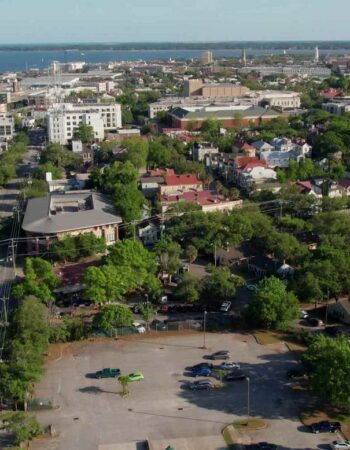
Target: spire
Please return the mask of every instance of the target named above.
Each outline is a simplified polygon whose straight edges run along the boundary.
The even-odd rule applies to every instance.
[[[246,50],[244,47],[242,50],[242,63],[245,67],[247,64],[246,54]]]

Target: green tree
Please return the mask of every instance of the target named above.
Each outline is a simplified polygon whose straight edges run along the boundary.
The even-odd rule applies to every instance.
[[[54,258],[65,262],[69,261],[73,261],[77,259],[79,254],[74,238],[66,235],[63,239],[55,241],[51,243],[50,252]]]
[[[80,124],[74,131],[74,138],[82,141],[82,143],[89,143],[95,140],[95,135],[93,127],[89,125],[85,124]]]
[[[27,415],[23,412],[8,412],[0,414],[0,419],[3,424],[3,428],[8,432],[12,434],[16,445],[20,445],[22,442],[31,440],[36,437],[42,434],[43,430],[35,417]]]
[[[343,337],[339,337],[335,339],[329,338],[322,335],[317,335],[312,341],[305,353],[301,357],[309,376],[310,383],[316,393],[329,403],[333,405],[348,408],[350,407],[350,347],[347,338]]]
[[[252,325],[269,329],[282,329],[288,326],[292,320],[298,317],[299,311],[299,307],[298,300],[292,292],[287,292],[284,282],[273,276],[264,279],[258,283],[257,288],[253,293],[252,300],[247,309],[246,318]]]
[[[154,307],[148,303],[146,304],[144,304],[140,305],[140,314],[142,318],[146,323],[147,324],[147,328],[149,327],[149,323],[155,315],[156,313],[156,311]]]
[[[75,239],[76,247],[79,255],[84,257],[91,256],[103,253],[106,251],[106,244],[104,239],[96,236],[92,233],[86,233],[78,235]]]
[[[192,245],[188,245],[185,251],[185,256],[189,263],[189,265],[193,263],[197,258],[198,257],[198,253],[197,248]]]
[[[179,244],[168,239],[163,238],[157,242],[154,246],[154,250],[158,258],[160,270],[164,273],[167,273],[170,277],[180,268],[181,264],[180,260],[181,248]]]
[[[212,273],[204,278],[202,281],[201,297],[204,302],[212,303],[215,302],[221,302],[227,300],[232,300],[236,292],[236,288],[243,284],[244,280],[240,277],[233,275],[230,270],[226,267],[220,267],[216,268],[212,268]]]
[[[50,173],[52,174],[52,178],[53,180],[62,179],[63,177],[63,169],[60,167],[55,166],[53,163],[49,162],[48,163],[44,163],[37,166],[34,171],[33,176],[35,178],[39,180],[45,180],[46,178],[46,173]]]
[[[320,287],[319,283],[319,279],[311,272],[305,271],[304,267],[296,274],[295,279],[291,281],[291,286],[296,295],[301,301],[310,302],[316,302],[322,299],[323,293]]]
[[[346,147],[342,138],[333,131],[328,131],[318,136],[313,147],[313,152],[314,156],[319,157],[327,157],[328,155],[339,151],[344,152],[346,151]]]
[[[108,333],[112,333],[115,328],[131,326],[133,322],[133,317],[132,313],[128,307],[121,305],[115,304],[117,305],[107,305],[103,306],[99,312],[95,316],[93,321],[93,325],[98,328]]]
[[[199,300],[200,296],[200,281],[194,276],[188,273],[185,273],[182,278],[176,289],[175,294],[177,298],[183,301],[188,302],[195,302]]]

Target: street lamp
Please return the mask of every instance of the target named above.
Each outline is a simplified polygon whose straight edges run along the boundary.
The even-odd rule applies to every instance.
[[[247,383],[247,424],[249,424],[250,410],[250,377],[246,377]]]
[[[204,310],[203,317],[203,349],[206,349],[206,322],[207,312],[208,311]]]

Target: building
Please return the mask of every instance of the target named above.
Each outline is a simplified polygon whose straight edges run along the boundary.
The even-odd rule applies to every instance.
[[[12,139],[14,135],[14,120],[13,116],[9,113],[0,113],[0,141],[8,141]]]
[[[149,246],[154,244],[159,238],[161,227],[164,227],[164,225],[156,224],[151,221],[145,225],[140,225],[138,228],[138,235],[140,239],[145,246]]]
[[[280,91],[260,91],[260,97],[259,104],[262,106],[268,106],[272,108],[278,108],[283,110],[288,109],[300,108],[301,104],[300,93],[296,92]]]
[[[269,121],[275,118],[282,117],[282,114],[272,109],[267,109],[255,106],[245,105],[231,105],[229,106],[216,106],[194,107],[179,107],[168,112],[172,127],[175,128],[186,130],[190,128],[194,130],[200,129],[205,121],[209,119],[216,119],[222,122],[224,128],[234,128],[247,127],[250,125],[258,125],[265,121]]]
[[[335,319],[340,321],[348,325],[350,325],[350,303],[349,299],[342,299],[334,303],[332,303],[328,305],[328,309],[329,315]]]
[[[121,108],[120,104],[83,104],[75,105],[67,103],[56,104],[47,111],[47,123],[48,137],[50,142],[66,145],[73,138],[74,132],[81,124],[89,125],[93,128],[96,140],[100,140],[104,139],[105,131],[114,131],[122,127],[121,112]]]
[[[200,207],[203,212],[228,211],[243,207],[243,200],[230,200],[206,190],[191,190],[189,191],[171,195],[161,195],[160,200],[162,214],[164,213],[170,208],[180,203],[194,204]]]
[[[38,252],[40,247],[48,248],[51,239],[62,239],[66,236],[76,236],[85,233],[93,233],[96,237],[103,238],[108,246],[119,240],[119,224],[123,221],[106,196],[92,191],[73,191],[60,194],[49,194],[44,197],[36,198],[28,200],[22,226],[22,228],[30,239],[28,241],[28,251]]]
[[[240,71],[248,73],[253,71],[258,73],[262,76],[265,76],[273,74],[283,74],[289,76],[313,76],[325,78],[331,76],[332,70],[322,65],[310,64],[312,65],[301,65],[279,66],[252,66],[241,68]]]
[[[248,157],[244,158],[236,158],[234,161],[233,169],[229,176],[232,181],[238,186],[244,190],[249,191],[255,186],[259,184],[273,181],[277,179],[277,173],[273,169],[269,167],[265,161],[260,161],[256,158],[251,158]]]
[[[184,82],[183,92],[185,97],[189,97],[193,96],[209,98],[226,97],[239,97],[244,95],[251,91],[250,89],[244,86],[234,84],[230,83],[205,83],[199,79],[185,79]]]
[[[200,161],[200,162],[204,160],[206,155],[211,155],[219,153],[219,148],[214,146],[212,143],[203,142],[201,143],[194,142],[192,150],[193,158],[196,161]]]
[[[322,105],[322,109],[332,114],[339,115],[337,116],[343,115],[350,112],[350,99],[346,99],[348,100],[342,100],[324,103]]]
[[[197,190],[199,191],[203,189],[203,186],[201,181],[197,179],[197,176],[193,174],[184,174],[182,175],[165,175],[163,184],[159,186],[160,191],[160,195],[170,195],[188,191],[193,190]]]
[[[213,59],[213,53],[210,51],[204,51],[201,55],[200,57],[200,61],[202,65],[207,65],[212,64],[214,60]]]

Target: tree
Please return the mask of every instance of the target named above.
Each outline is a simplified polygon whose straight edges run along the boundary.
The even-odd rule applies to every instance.
[[[38,165],[35,169],[33,175],[34,178],[41,180],[45,180],[46,178],[46,173],[51,173],[52,175],[52,179],[54,180],[63,178],[63,169],[60,167],[55,166],[53,163],[49,162]]]
[[[129,308],[123,305],[116,304],[114,305],[107,305],[103,306],[99,312],[95,316],[93,321],[93,325],[98,328],[108,333],[113,332],[115,328],[131,326],[133,322],[133,315]]]
[[[74,138],[82,141],[82,143],[87,143],[91,142],[95,139],[95,135],[93,127],[89,125],[81,123],[74,131]]]
[[[168,167],[171,161],[171,150],[157,141],[151,140],[149,146],[149,150],[148,161],[151,166],[156,167],[164,168]]]
[[[69,261],[73,261],[78,258],[78,253],[75,242],[74,238],[66,235],[63,239],[52,242],[50,252],[54,258],[65,262]]]
[[[188,260],[189,264],[191,264],[196,260],[198,256],[198,252],[196,248],[192,245],[190,245],[186,248],[185,253],[186,259]]]
[[[346,151],[346,147],[342,138],[333,131],[328,131],[323,134],[318,136],[313,147],[313,154],[317,157],[327,157],[329,154],[334,153],[339,151],[344,152]]]
[[[152,319],[156,313],[156,311],[154,307],[152,307],[147,301],[147,304],[142,304],[140,307],[140,313],[142,318],[147,324],[147,329],[149,323]]]
[[[189,273],[185,273],[182,278],[176,289],[175,294],[177,298],[183,301],[188,302],[195,302],[199,300],[200,296],[200,284],[199,279]]]
[[[114,185],[114,189],[113,197],[114,203],[116,207],[119,211],[122,217],[124,222],[129,223],[133,221],[137,220],[141,218],[141,209],[145,201],[144,195],[138,190],[137,186],[127,185],[121,184],[119,183]]]
[[[323,293],[320,287],[318,278],[311,272],[305,271],[304,268],[297,272],[294,280],[291,281],[291,286],[297,297],[301,300],[307,302],[316,302],[323,298]]]
[[[146,167],[149,150],[149,145],[148,141],[138,138],[133,138],[135,139],[130,139],[123,142],[123,146],[127,149],[127,152],[122,155],[123,161],[129,161],[137,169],[145,168]]]
[[[124,375],[119,377],[118,380],[122,387],[122,391],[121,394],[124,398],[125,397],[129,394],[128,383],[129,385],[129,380],[128,376]]]
[[[85,257],[103,253],[106,251],[106,244],[104,239],[96,236],[92,233],[85,233],[78,235],[75,239],[76,247],[79,255]]]
[[[21,298],[27,295],[33,295],[44,302],[55,301],[51,291],[58,285],[59,281],[58,277],[54,274],[51,264],[41,258],[26,258],[24,264],[24,278],[13,287],[12,293],[16,298]]]
[[[154,251],[158,257],[159,263],[159,267],[162,272],[170,275],[170,277],[179,269],[181,264],[180,260],[181,248],[179,244],[168,239],[164,238],[157,242],[154,246]]]
[[[12,434],[16,445],[20,445],[22,442],[30,440],[42,434],[43,430],[37,420],[34,416],[30,416],[22,412],[7,412],[0,415],[0,419],[3,424],[3,428],[8,432]]]
[[[257,288],[253,293],[251,302],[247,310],[246,316],[248,321],[255,326],[271,329],[282,329],[289,325],[293,319],[297,318],[299,313],[299,306],[298,301],[294,294],[287,291],[283,282],[275,277],[264,278],[264,279],[258,283]]]
[[[350,346],[346,337],[329,338],[322,335],[317,335],[312,341],[305,353],[302,356],[302,360],[307,371],[311,385],[317,394],[333,405],[348,408],[350,407]]]
[[[243,284],[243,278],[233,275],[227,267],[219,267],[217,268],[212,268],[212,273],[204,278],[202,281],[201,297],[204,302],[221,302],[227,300],[232,300],[236,292],[236,288]]]

